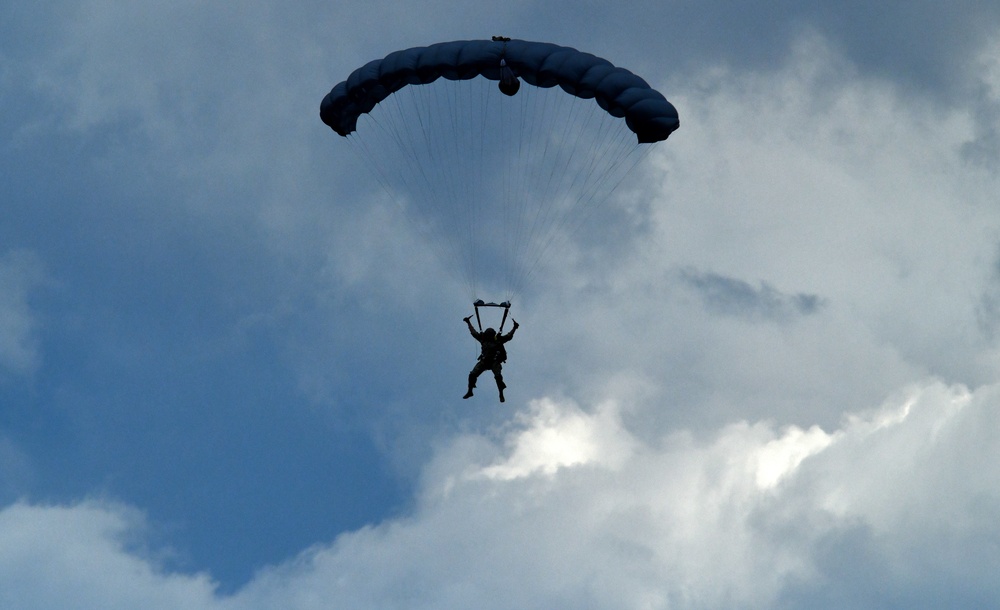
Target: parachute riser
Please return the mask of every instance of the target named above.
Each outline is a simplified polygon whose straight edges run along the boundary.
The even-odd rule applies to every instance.
[[[486,303],[480,299],[473,303],[475,310],[477,324],[480,332],[483,331],[479,309],[481,307],[495,307],[502,308],[504,310],[501,323],[499,327],[498,333],[502,333],[504,325],[508,316],[511,305],[510,301],[506,301],[501,303]]]

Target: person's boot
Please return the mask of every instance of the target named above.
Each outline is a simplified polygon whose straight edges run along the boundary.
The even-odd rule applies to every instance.
[[[499,392],[499,400],[502,404],[505,400],[503,392],[503,389],[500,389]]]
[[[463,397],[463,399],[467,399],[473,396],[473,389],[470,387],[467,392]]]

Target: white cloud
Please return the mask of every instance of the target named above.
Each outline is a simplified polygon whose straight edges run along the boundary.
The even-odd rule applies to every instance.
[[[32,505],[19,502],[0,511],[0,606],[17,610],[88,609],[99,610],[146,608],[155,609],[212,608],[213,585],[206,576],[169,574],[160,570],[152,559],[140,553],[135,543],[140,543],[144,527],[142,517],[136,511],[118,506],[94,502],[86,502],[72,507]]]
[[[548,398],[532,402],[530,413],[520,413],[516,420],[525,425],[527,431],[509,439],[511,456],[499,463],[484,468],[478,473],[485,478],[507,480],[529,476],[537,472],[553,475],[561,468],[582,464],[616,464],[626,459],[631,451],[630,441],[621,429],[617,406],[610,402],[599,406],[594,416],[589,416],[574,406],[564,407]]]
[[[791,425],[782,436],[765,444],[752,460],[755,464],[755,481],[759,488],[766,489],[774,487],[787,475],[792,474],[803,460],[829,446],[835,439],[816,425],[806,431]]]

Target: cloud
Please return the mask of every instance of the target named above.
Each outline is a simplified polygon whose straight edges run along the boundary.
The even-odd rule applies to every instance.
[[[544,399],[534,403],[530,414],[520,413],[518,419],[528,431],[507,439],[510,443],[510,455],[504,462],[482,469],[481,475],[490,479],[508,480],[525,477],[537,472],[553,474],[561,468],[590,463],[610,463],[631,453],[630,440],[622,432],[617,412],[613,405],[605,405],[598,409],[596,417],[589,416],[575,408],[566,409],[552,400]]]
[[[765,282],[761,282],[758,288],[744,281],[719,275],[711,272],[701,272],[691,269],[681,270],[681,280],[692,287],[700,296],[708,309],[716,314],[742,317],[752,320],[758,319],[781,322],[794,317],[814,314],[822,307],[822,300],[818,295],[800,293],[793,295],[783,294]]]
[[[157,561],[141,552],[144,520],[136,510],[117,505],[89,501],[73,506],[48,506],[19,503],[8,506],[0,512],[0,606],[19,610],[69,608],[83,609],[188,608],[194,610],[219,607],[212,602],[213,585],[205,575],[168,574],[160,568]]]
[[[965,158],[976,164],[993,171],[997,169],[997,159],[1000,155],[1000,42],[995,41],[990,44],[976,57],[969,62],[973,66],[977,77],[972,91],[969,96],[975,123],[975,136],[963,145],[961,150]]]
[[[569,401],[536,401],[520,414],[518,423],[497,437],[465,434],[442,446],[426,473],[417,508],[410,514],[339,536],[333,543],[317,545],[290,562],[267,569],[230,597],[216,594],[208,575],[172,573],[141,548],[146,525],[140,514],[120,506],[89,502],[65,508],[18,503],[0,511],[0,592],[8,608],[59,607],[315,608],[335,607],[496,608],[836,607],[840,602],[866,608],[935,607],[950,600],[986,601],[1000,594],[994,576],[1000,565],[1000,471],[991,466],[1000,460],[1000,385],[968,390],[931,381],[905,391],[876,409],[848,415],[838,429],[779,427],[766,423],[733,423],[702,439],[681,431],[646,444],[623,427],[617,404],[607,403],[588,413]]]
[[[794,599],[815,601],[832,585],[838,591],[855,591],[862,607],[891,607],[898,592],[906,599],[939,599],[959,582],[971,600],[997,593],[989,568],[1000,560],[989,540],[995,540],[1000,482],[994,469],[970,481],[962,476],[971,459],[992,463],[1000,450],[996,413],[1000,387],[985,387],[976,392],[932,383],[914,388],[873,411],[853,415],[837,430],[782,428],[763,423],[734,423],[701,440],[679,431],[652,444],[640,443],[621,426],[610,403],[587,415],[568,402],[537,402],[526,411],[520,425],[495,442],[483,437],[461,437],[439,454],[435,476],[425,480],[422,504],[413,516],[343,536],[333,545],[308,551],[297,563],[263,575],[240,594],[248,599],[265,594],[272,603],[321,588],[318,598],[376,607],[563,607],[765,607]],[[847,569],[859,548],[875,572]],[[961,559],[962,544],[975,540],[973,556]],[[873,583],[872,573],[888,579]]]
[[[664,175],[661,200],[655,207],[657,234],[650,242],[647,263],[672,262],[678,267],[706,270],[724,278],[761,278],[758,305],[768,292],[762,286],[793,287],[801,295],[821,295],[823,306],[808,318],[850,317],[856,327],[851,339],[870,333],[876,342],[891,347],[914,366],[973,385],[994,380],[994,354],[984,349],[975,311],[981,290],[992,282],[997,222],[994,203],[995,179],[967,161],[962,150],[976,132],[973,110],[955,106],[946,111],[907,96],[885,80],[861,78],[822,38],[802,36],[785,67],[773,72],[736,72],[728,70],[705,74],[699,84],[677,93],[674,100],[687,120],[675,139],[657,150]],[[702,277],[696,284],[734,302],[736,285]]]
[[[0,347],[0,371],[18,375],[31,375],[40,365],[42,356],[37,333],[40,323],[37,312],[32,308],[30,300],[33,293],[47,282],[40,260],[28,251],[12,251],[0,256]]]
[[[964,44],[929,43],[948,55],[925,62],[921,37],[939,14],[898,4],[858,31],[850,12],[803,35],[796,16],[766,30],[774,15],[723,8],[700,21],[657,3],[658,18],[637,21],[629,10],[580,31],[564,11],[550,9],[567,45],[584,37],[625,48],[681,109],[683,129],[653,153],[649,190],[658,190],[648,228],[625,249],[614,235],[601,248],[618,256],[555,270],[517,311],[524,325],[508,364],[514,392],[540,398],[498,433],[449,436],[440,429],[507,421],[509,412],[442,399],[450,382],[460,389],[466,369],[452,357],[463,337],[440,274],[412,252],[420,245],[400,226],[361,204],[352,169],[315,116],[319,97],[350,69],[397,46],[425,43],[431,26],[394,15],[392,48],[376,35],[358,43],[342,33],[386,29],[377,7],[339,7],[335,12],[220,8],[210,5],[82,2],[56,26],[27,64],[5,63],[14,83],[31,74],[46,102],[32,112],[77,137],[105,142],[88,160],[134,188],[138,204],[160,203],[182,224],[261,225],[274,242],[262,248],[279,270],[255,283],[274,290],[280,316],[250,311],[245,319],[265,319],[319,403],[352,402],[362,426],[391,419],[398,428],[383,444],[398,452],[402,435],[426,452],[427,437],[445,438],[423,474],[416,511],[318,544],[293,562],[270,568],[232,598],[214,593],[206,576],[173,573],[126,542],[146,527],[125,508],[89,503],[54,508],[26,502],[5,509],[11,566],[27,565],[65,590],[15,572],[26,584],[5,588],[48,608],[87,599],[130,607],[160,597],[189,607],[454,606],[712,606],[856,599],[877,608],[899,600],[938,599],[958,582],[972,596],[996,597],[983,574],[995,567],[995,480],[967,451],[995,458],[994,422],[987,417],[999,358],[993,341],[996,240],[995,177],[983,172],[994,144],[996,92],[987,78],[973,107],[929,102],[893,76],[903,70],[909,82],[938,82],[961,66],[983,30],[964,34],[976,11],[954,11],[944,28]],[[0,343],[0,367],[20,375],[39,370],[39,313],[31,306],[31,267],[5,259],[15,298],[0,313],[17,323]],[[928,375],[946,378],[841,424],[844,411],[877,403],[902,384]],[[120,371],[113,368],[85,390],[91,404],[111,401],[97,386],[119,387]],[[61,534],[64,547],[91,549],[87,562],[65,560],[48,531]],[[962,418],[978,418],[984,430],[964,424],[963,445],[944,432]],[[466,15],[450,13],[447,38],[467,35]],[[418,357],[400,346],[400,333],[422,332]],[[206,230],[195,247],[238,250]],[[174,316],[143,313],[139,336]],[[100,207],[109,217],[134,203],[113,199]],[[61,569],[26,560],[29,544]],[[133,586],[106,580],[117,573],[134,574]],[[881,35],[906,10],[905,29]],[[235,298],[250,291],[238,283],[222,287]],[[227,369],[229,383],[247,387],[246,379]],[[830,14],[803,4],[795,15]],[[855,31],[867,44],[843,48]],[[176,196],[149,199],[147,187]],[[980,562],[969,566],[958,543]],[[982,388],[969,394],[952,380]],[[203,389],[185,386],[183,401]],[[542,20],[524,26],[545,34]],[[168,257],[191,246],[177,241]],[[759,324],[791,317],[796,324]]]

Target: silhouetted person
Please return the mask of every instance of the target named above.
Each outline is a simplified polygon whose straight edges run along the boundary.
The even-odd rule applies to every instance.
[[[462,397],[466,399],[473,396],[473,390],[476,386],[476,381],[480,374],[490,369],[493,373],[499,392],[500,403],[505,401],[503,392],[506,386],[503,381],[502,374],[502,364],[506,361],[507,355],[503,344],[510,340],[519,326],[517,322],[513,320],[513,329],[505,335],[497,334],[494,329],[488,328],[482,332],[477,332],[470,322],[472,315],[464,318],[472,336],[481,344],[481,351],[477,363],[470,373],[468,380],[468,392]]]

